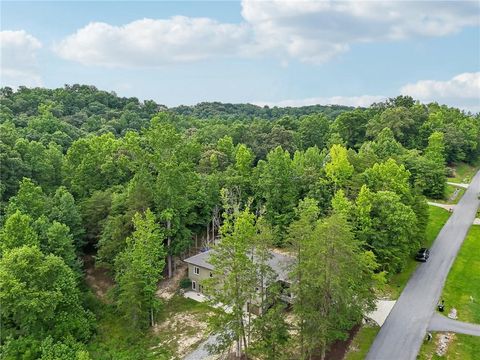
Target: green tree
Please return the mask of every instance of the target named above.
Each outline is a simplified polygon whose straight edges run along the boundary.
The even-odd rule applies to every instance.
[[[316,146],[320,149],[322,149],[326,147],[329,136],[329,132],[330,122],[326,116],[322,114],[314,114],[312,115],[305,116],[300,119],[299,131],[301,144],[303,149]]]
[[[75,200],[72,195],[65,187],[62,186],[57,188],[53,196],[48,203],[49,208],[48,211],[48,216],[51,221],[57,221],[68,226],[72,235],[77,251],[79,251],[83,245],[83,237],[85,232],[82,223],[81,215],[78,207],[75,202]]]
[[[90,338],[94,321],[93,315],[82,307],[80,294],[76,284],[76,277],[72,270],[59,257],[52,255],[45,255],[36,247],[25,246],[9,250],[0,260],[0,295],[2,323],[2,340],[9,338],[11,342],[21,342],[26,337],[39,342],[49,336],[56,340],[60,340],[70,337],[79,342],[85,342]],[[16,353],[15,358],[21,358],[23,353]],[[9,345],[14,349],[19,347]]]
[[[410,172],[406,169],[404,165],[398,165],[396,161],[392,159],[391,159],[379,164],[374,164],[372,168],[366,170],[363,174],[365,180],[365,184],[373,191],[391,191],[399,195],[406,204],[410,204],[412,200],[412,196],[409,182],[410,176]]]
[[[327,178],[334,184],[336,190],[345,186],[348,180],[350,179],[354,172],[354,168],[350,163],[348,157],[347,149],[340,145],[333,145],[330,150],[329,155],[329,162],[325,166],[325,170]]]
[[[255,358],[270,360],[289,359],[291,355],[287,346],[290,338],[289,331],[289,327],[285,320],[285,315],[286,307],[282,302],[279,296],[275,296],[275,290],[270,289],[269,299],[270,303],[261,316],[256,317],[253,321],[252,338],[252,342],[250,351]]]
[[[195,162],[199,157],[199,149],[196,143],[178,133],[174,127],[164,122],[168,120],[168,115],[162,114],[153,119],[151,127],[145,132],[144,137],[145,146],[138,155],[142,159],[141,164],[152,171],[153,183],[153,201],[155,213],[159,215],[165,227],[167,258],[167,271],[170,278],[173,273],[173,256],[179,254],[187,248],[191,241],[191,231],[190,226],[197,221],[195,210],[197,203],[197,190],[199,186],[199,178],[195,170]]]
[[[127,240],[127,245],[124,251],[119,254],[115,261],[115,276],[118,286],[118,296],[117,303],[119,309],[133,329],[142,329],[148,324],[154,326],[155,312],[159,307],[159,301],[156,296],[157,282],[161,279],[161,275],[165,265],[165,252],[163,245],[164,236],[155,222],[155,217],[151,211],[147,210],[144,215],[137,213],[133,220],[135,230]]]
[[[218,314],[210,318],[210,325],[213,332],[218,335],[219,341],[211,350],[215,352],[220,352],[230,348],[232,344],[236,342],[237,356],[242,356],[243,352],[248,357],[249,324],[246,320],[247,316],[245,306],[255,295],[256,276],[254,267],[255,263],[249,255],[255,234],[254,215],[247,210],[230,214],[226,213],[221,230],[221,240],[215,247],[209,258],[209,262],[214,266],[213,277],[205,281],[205,289],[212,303],[220,303],[232,310]]]
[[[385,271],[391,274],[401,271],[407,259],[414,250],[416,250],[419,244],[417,231],[418,227],[418,221],[415,213],[410,206],[403,204],[399,195],[390,191],[380,191],[376,193],[371,192],[365,185],[360,192],[356,200],[357,226],[357,236],[375,255],[380,266],[380,270]]]
[[[319,349],[323,360],[330,343],[338,339],[345,339],[348,335],[348,330],[361,319],[364,313],[373,309],[375,297],[371,289],[377,284],[378,278],[374,272],[377,267],[373,253],[364,251],[359,243],[355,239],[348,223],[342,213],[335,212],[332,216],[322,220],[317,218],[319,212],[317,204],[310,199],[305,199],[298,207],[298,220],[291,224],[290,233],[297,255],[293,271],[295,281],[292,286],[294,302],[293,310],[297,318],[301,358],[308,358]],[[357,269],[352,273],[351,268]]]
[[[1,254],[5,254],[8,250],[26,245],[31,246],[39,245],[38,235],[32,226],[32,219],[28,215],[22,214],[18,209],[16,212],[7,218],[4,225],[0,231],[0,248]]]
[[[332,124],[332,132],[335,132],[339,134],[341,138],[345,140],[347,147],[352,148],[358,149],[364,141],[365,137],[366,129],[366,125],[368,121],[368,118],[365,112],[359,109],[355,110],[346,112],[340,114],[335,120]]]
[[[73,338],[68,338],[62,341],[56,341],[51,337],[47,337],[41,344],[41,355],[40,360],[91,360],[90,356],[86,350],[84,345],[72,339]]]
[[[122,141],[117,139],[111,134],[106,134],[99,136],[91,136],[80,139],[74,142],[67,152],[64,165],[65,182],[70,191],[75,195],[81,198],[85,198],[97,190],[103,191],[114,185],[121,184],[128,180],[130,176],[128,165],[129,158],[127,153],[122,147]]]
[[[371,145],[372,149],[377,157],[382,160],[386,160],[389,158],[394,158],[403,154],[404,149],[400,143],[396,140],[392,131],[390,128],[384,128],[376,137]]]
[[[40,247],[43,253],[48,254],[53,254],[60,257],[64,260],[65,264],[78,273],[80,272],[80,264],[76,254],[74,243],[69,227],[54,220],[48,227],[45,234],[40,234]]]
[[[34,219],[38,218],[46,212],[46,198],[41,187],[35,185],[31,179],[25,178],[20,182],[18,193],[10,199],[7,210],[7,216],[19,211],[30,216]]]
[[[443,133],[436,131],[429,136],[428,141],[428,145],[425,151],[425,157],[430,160],[441,165],[445,165],[445,148],[444,137]]]
[[[283,237],[284,231],[293,218],[294,210],[297,200],[298,188],[292,163],[292,160],[288,151],[284,151],[281,147],[278,147],[269,153],[266,161],[260,161],[257,168],[259,176],[258,179],[258,193],[261,197],[260,201],[264,199],[266,212],[265,217],[274,228],[280,242]]]
[[[407,147],[413,147],[417,134],[419,125],[415,124],[415,119],[411,109],[403,107],[392,107],[384,110],[382,113],[375,116],[367,123],[367,136],[373,138],[380,134],[383,129],[387,128],[391,130],[395,138],[403,145]]]
[[[254,196],[253,185],[253,163],[255,156],[252,151],[245,144],[240,144],[236,147],[235,156],[235,163],[227,169],[225,176],[225,184],[229,191],[236,194],[239,204],[247,204],[248,198]]]

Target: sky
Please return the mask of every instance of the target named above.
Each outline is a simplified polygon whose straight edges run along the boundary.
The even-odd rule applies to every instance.
[[[151,99],[168,106],[195,104],[204,101],[243,103],[248,102],[260,105],[297,106],[315,104],[336,104],[363,106],[401,94],[408,95],[424,102],[434,101],[474,112],[480,112],[480,1],[287,1],[283,0],[267,1],[242,0],[238,1],[177,1],[173,2],[85,1],[1,1],[0,41],[1,47],[0,86],[39,86],[54,88],[76,83],[93,85],[102,90],[113,91],[122,96],[135,96],[142,100]]]

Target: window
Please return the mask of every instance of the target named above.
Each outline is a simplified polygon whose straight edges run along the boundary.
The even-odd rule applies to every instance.
[[[209,276],[210,276],[211,279],[213,277],[213,273],[211,271]]]
[[[196,290],[196,281],[192,281],[192,289],[195,290]]]
[[[197,275],[199,275],[200,271],[199,267],[196,267],[195,265],[194,269],[194,273]]]

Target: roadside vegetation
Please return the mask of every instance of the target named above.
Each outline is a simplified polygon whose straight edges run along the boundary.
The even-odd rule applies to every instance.
[[[365,359],[372,344],[374,340],[380,329],[380,326],[368,325],[363,325],[359,330],[352,341],[346,354],[344,360],[361,360]]]
[[[448,182],[465,183],[470,183],[473,177],[480,168],[480,160],[477,159],[471,163],[467,163],[461,162],[455,165],[450,172],[450,176],[448,176]]]
[[[480,351],[480,342],[478,338],[479,337],[460,334],[449,333],[452,339],[445,354],[439,355],[437,354],[438,340],[442,333],[432,333],[433,339],[429,342],[424,342],[418,356],[418,360],[476,360]]]
[[[451,215],[447,210],[433,206],[429,206],[429,218],[426,230],[426,236],[424,241],[421,245],[421,247],[430,248],[442,228],[450,216]],[[393,300],[397,299],[400,295],[411,276],[418,266],[418,262],[412,256],[407,262],[403,271],[393,276],[385,287],[386,296]]]
[[[347,352],[345,360],[356,360],[364,359],[380,328],[377,326],[363,325],[355,336]],[[411,257],[408,261],[404,270],[400,273],[394,275],[384,287],[384,295],[393,300],[397,299],[400,295],[411,276],[418,266],[418,262]],[[450,216],[449,212],[441,208],[433,206],[429,206],[429,219],[426,231],[426,237],[422,246],[430,248],[442,228]]]
[[[480,258],[479,254],[480,244],[480,225],[472,226],[452,267],[447,278],[442,297],[445,301],[447,314],[450,308],[456,308],[459,320],[469,322],[480,324]]]
[[[421,245],[431,242],[444,217],[427,206],[426,199],[443,199],[445,192],[445,166],[462,162],[474,164],[480,152],[480,124],[477,117],[447,106],[420,103],[405,95],[363,108],[320,106],[286,109],[213,103],[169,109],[154,102],[122,97],[88,86],[75,85],[57,89],[2,88],[0,95],[0,294],[2,326],[0,351],[8,359],[62,359],[172,357],[197,343],[193,328],[182,316],[193,312],[216,333],[223,334],[223,349],[237,346],[238,352],[261,358],[275,358],[284,349],[294,349],[304,356],[323,356],[334,341],[347,338],[349,331],[370,308],[383,283],[400,290],[414,267],[411,258]],[[173,278],[178,264],[189,251],[210,245],[219,237],[231,262],[218,264],[224,275],[233,278],[220,301],[232,305],[236,313],[216,319],[204,305],[195,305],[176,296],[166,300],[158,295],[159,280]],[[272,306],[250,328],[244,326],[241,304],[252,295],[256,278],[244,251],[264,251],[270,246],[295,254],[297,261],[290,269],[294,297],[292,321],[285,325],[282,309]],[[91,287],[100,300],[89,295],[93,260],[107,280],[108,295],[101,294],[102,287]],[[176,332],[188,335],[193,342],[188,346]]]
[[[448,275],[442,296],[446,306],[445,314],[448,314],[454,307],[457,311],[458,320],[473,323],[480,324],[480,257],[478,257],[480,244],[480,226],[471,226],[471,228]],[[438,346],[437,344],[440,333],[435,333],[431,342],[425,343],[422,347],[419,357],[421,359],[447,359],[451,360],[476,359],[480,351],[480,340],[478,337],[459,334],[454,334],[448,346],[445,356],[439,356],[436,354]]]

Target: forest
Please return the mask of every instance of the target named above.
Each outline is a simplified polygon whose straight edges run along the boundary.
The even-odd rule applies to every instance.
[[[193,251],[209,247],[219,238],[215,261],[217,274],[229,274],[219,283],[220,276],[212,278],[212,300],[232,307],[232,313],[216,313],[209,322],[209,329],[222,339],[212,351],[226,352],[236,344],[237,354],[254,359],[324,358],[332,342],[343,338],[373,305],[377,291],[401,270],[424,241],[428,217],[427,199],[441,199],[445,197],[447,175],[454,164],[477,162],[480,154],[480,115],[435,103],[423,104],[408,96],[400,96],[363,108],[318,105],[294,108],[262,107],[249,104],[200,103],[194,106],[167,107],[150,100],[120,97],[92,86],[74,85],[53,89],[20,87],[16,90],[7,87],[0,89],[0,314],[1,318],[0,353],[3,359],[145,359],[146,354],[126,355],[107,348],[92,354],[99,325],[97,305],[85,280],[85,256],[93,256],[96,265],[106,268],[115,285],[109,295],[111,310],[133,334],[145,333],[162,318],[163,302],[156,294],[159,281],[173,276],[180,261]],[[267,282],[272,276],[266,260],[268,250],[274,248],[290,253],[296,259],[291,269],[294,303],[288,310],[275,300],[280,295],[273,287],[269,294],[262,294],[263,314],[248,322],[242,305],[255,294],[255,284]],[[248,253],[263,261],[254,262]]]

